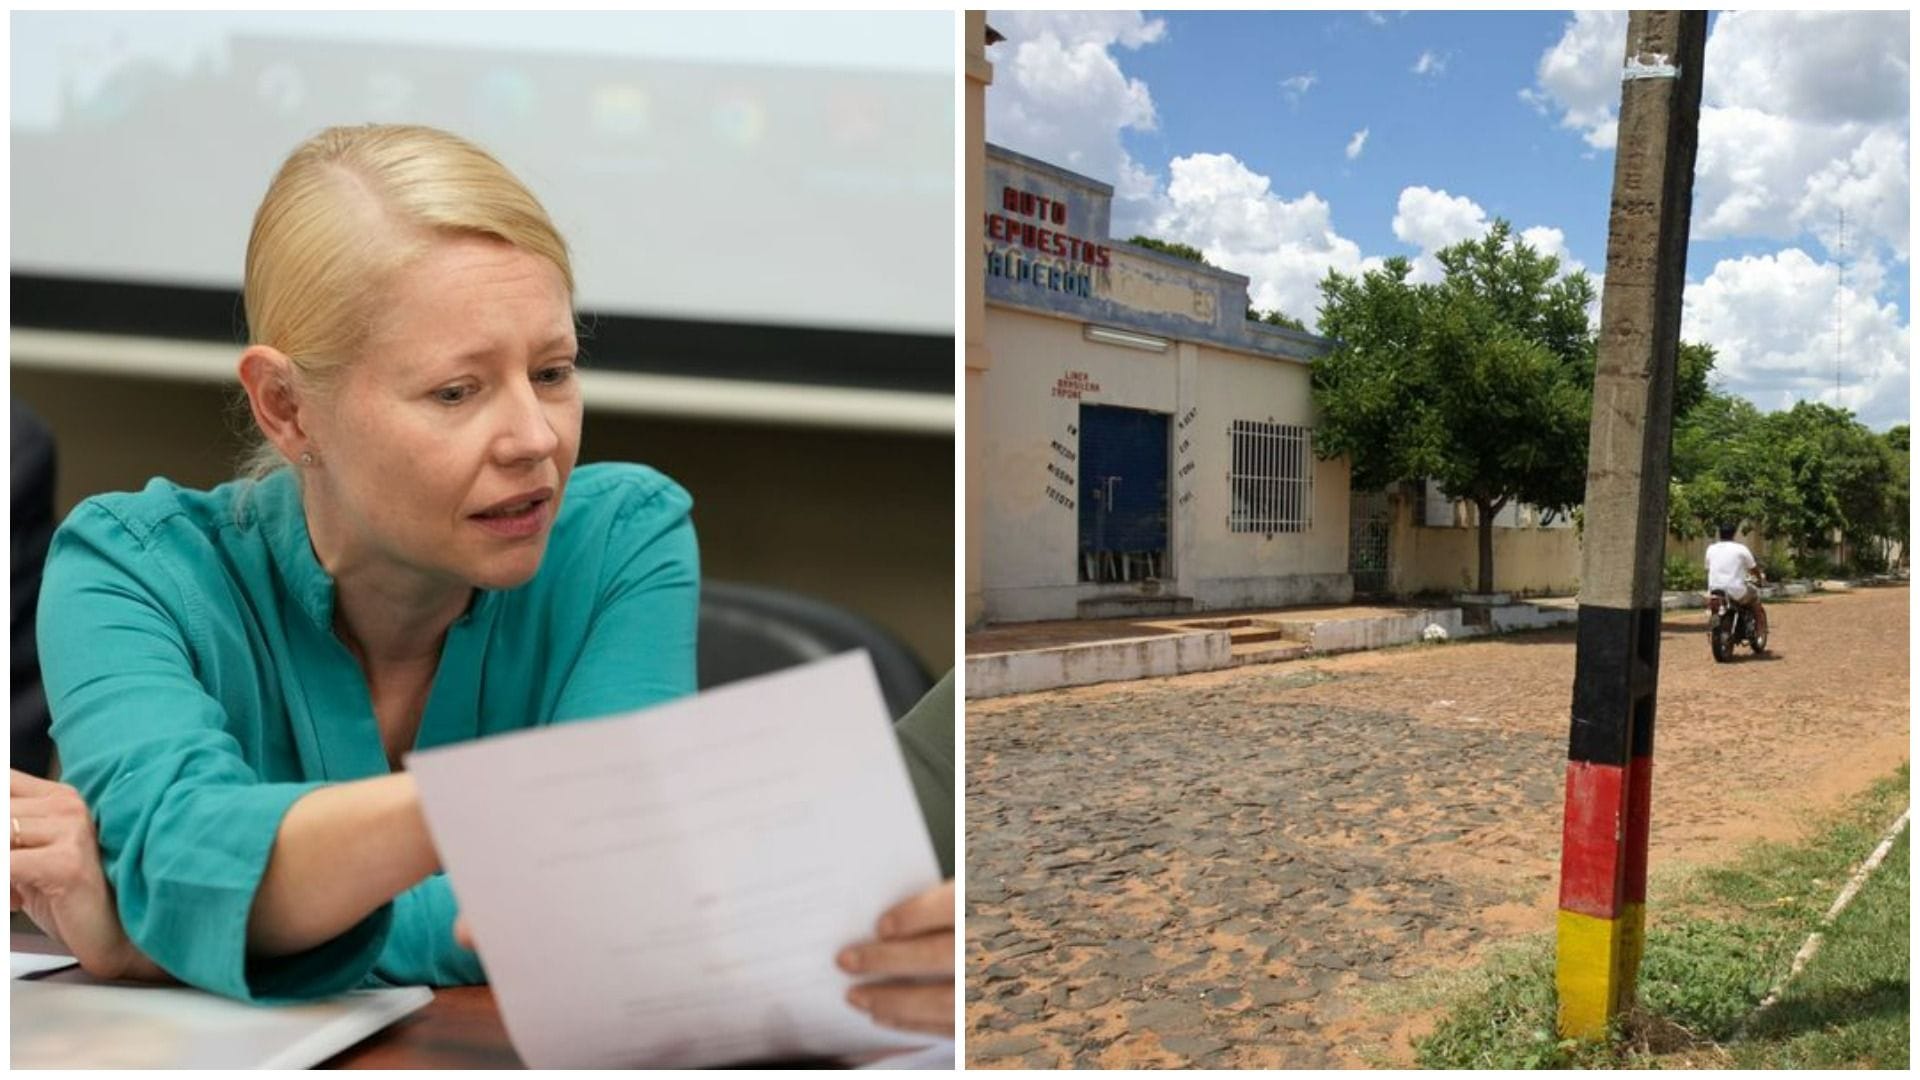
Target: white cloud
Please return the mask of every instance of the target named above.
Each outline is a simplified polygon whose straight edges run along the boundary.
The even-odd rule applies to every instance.
[[[1585,269],[1584,264],[1572,256],[1567,246],[1563,229],[1547,226],[1534,226],[1520,230],[1520,239],[1537,252],[1558,259],[1563,274]]]
[[[1365,11],[1364,16],[1368,22],[1376,26],[1385,25],[1388,21],[1388,17],[1385,13],[1378,11]]]
[[[1705,47],[1703,101],[1694,195],[1694,235],[1700,239],[1757,238],[1785,241],[1810,236],[1831,252],[1838,243],[1840,213],[1847,215],[1850,252],[1876,244],[1900,260],[1908,258],[1910,225],[1908,14],[1904,12],[1722,12]],[[1602,149],[1614,146],[1627,17],[1624,12],[1580,13],[1571,20],[1560,40],[1541,57],[1535,86],[1520,95],[1542,113],[1559,112],[1559,125],[1580,131],[1587,144]]]
[[[1355,160],[1361,155],[1370,133],[1370,129],[1364,128],[1354,133],[1345,150],[1345,155],[1348,160]]]
[[[1011,41],[1033,40],[1049,36],[1061,41],[1075,44],[1090,43],[1104,47],[1116,45],[1134,49],[1163,40],[1167,28],[1163,20],[1146,18],[1139,12],[1050,11],[995,11],[987,21]]]
[[[1320,298],[1319,284],[1330,267],[1352,275],[1378,263],[1364,260],[1356,243],[1339,235],[1332,224],[1330,206],[1311,191],[1291,200],[1273,194],[1270,179],[1251,170],[1231,154],[1196,154],[1174,159],[1169,165],[1170,179],[1150,229],[1151,235],[1195,245],[1215,264],[1250,277],[1250,303],[1262,309],[1277,309],[1315,326]]]
[[[1470,198],[1450,195],[1446,191],[1414,186],[1402,190],[1392,223],[1394,235],[1403,242],[1430,250],[1436,250],[1457,242],[1482,236],[1490,224],[1483,209]]]
[[[1007,37],[988,51],[995,66],[995,81],[987,95],[987,128],[991,141],[1115,185],[1114,230],[1123,236],[1144,217],[1158,179],[1130,157],[1121,142],[1122,130],[1151,131],[1158,124],[1152,97],[1144,81],[1124,75],[1111,50],[1116,47],[1136,49],[1160,40],[1165,34],[1164,20],[1147,20],[1139,13],[1052,12],[994,13],[989,21]]]
[[[1829,252],[1838,251],[1843,225],[1848,251],[1859,250],[1862,236],[1881,241],[1903,262],[1910,256],[1910,220],[1911,202],[1908,140],[1885,128],[1870,131],[1845,158],[1836,157],[1811,175],[1790,213],[1791,219],[1816,237]]]
[[[1745,107],[1813,122],[1853,122],[1906,124],[1909,98],[1908,44],[1909,18],[1905,11],[1827,13],[1823,12],[1757,11],[1722,13],[1707,44],[1702,103],[1708,107]]]
[[[1420,186],[1402,189],[1392,223],[1393,234],[1404,243],[1420,248],[1420,253],[1413,257],[1409,280],[1418,283],[1440,282],[1444,273],[1433,253],[1454,243],[1483,236],[1491,224],[1483,209],[1471,199]]]
[[[1895,305],[1876,300],[1885,269],[1874,259],[1848,265],[1844,285],[1836,264],[1818,260],[1796,247],[1772,254],[1723,260],[1701,281],[1687,286],[1682,321],[1682,339],[1708,342],[1717,350],[1716,381],[1728,392],[1740,394],[1766,410],[1786,408],[1800,400],[1818,400],[1848,408],[1876,431],[1908,419],[1910,331]]]
[[[1289,102],[1296,104],[1318,80],[1316,74],[1311,72],[1301,75],[1296,75],[1284,80],[1280,84]]]
[[[1521,91],[1521,97],[1543,113],[1555,108],[1561,111],[1560,126],[1580,131],[1585,142],[1600,150],[1615,145],[1620,68],[1623,58],[1627,19],[1626,12],[1576,12],[1559,41],[1544,53],[1536,70],[1537,88]]]
[[[1422,76],[1432,75],[1436,76],[1444,73],[1446,67],[1447,59],[1428,50],[1422,52],[1411,69],[1414,74]]]
[[[1404,188],[1399,197],[1392,226],[1396,239],[1421,249],[1411,260],[1409,280],[1418,283],[1439,282],[1445,274],[1434,253],[1461,241],[1482,239],[1494,223],[1475,200],[1422,186]],[[1558,258],[1562,276],[1587,269],[1570,255],[1563,230],[1551,226],[1537,225],[1517,229],[1518,237],[1538,252]]]

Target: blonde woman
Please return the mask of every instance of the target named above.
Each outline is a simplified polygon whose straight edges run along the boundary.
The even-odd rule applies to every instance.
[[[64,784],[12,776],[13,900],[99,974],[173,978],[243,1000],[307,998],[378,981],[445,985],[483,980],[477,957],[453,939],[455,906],[400,759],[410,750],[646,706],[694,691],[698,561],[687,493],[651,468],[614,464],[574,468],[582,426],[569,252],[537,199],[495,159],[460,138],[428,128],[371,126],[328,129],[297,149],[275,177],[253,222],[243,287],[251,339],[238,370],[262,440],[249,477],[203,492],[156,480],[139,493],[99,496],[76,507],[51,544],[39,613],[41,656]]]

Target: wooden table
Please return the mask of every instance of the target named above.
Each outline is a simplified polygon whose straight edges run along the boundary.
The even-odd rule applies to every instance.
[[[320,1069],[521,1069],[526,1067],[509,1042],[491,987],[484,986],[434,988],[434,1001],[319,1065]],[[57,954],[64,952],[41,933],[16,930],[11,932],[11,950],[18,952]],[[858,1062],[821,1059],[755,1063],[747,1067],[804,1068],[841,1067]],[[45,976],[46,981],[82,981],[85,975],[76,968]]]
[[[323,1063],[320,1068],[365,1069],[425,1068],[524,1068],[508,1039],[491,988],[484,986],[435,989],[433,1002]],[[11,949],[18,952],[61,953],[44,934],[11,932]],[[83,977],[77,969],[48,976],[47,981],[68,981]]]

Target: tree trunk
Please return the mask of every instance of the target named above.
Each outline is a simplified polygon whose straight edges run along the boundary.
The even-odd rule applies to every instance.
[[[1494,500],[1475,500],[1479,518],[1479,534],[1478,538],[1479,558],[1478,562],[1479,580],[1478,593],[1488,596],[1494,592],[1493,559],[1493,520],[1508,501],[1507,496]]]

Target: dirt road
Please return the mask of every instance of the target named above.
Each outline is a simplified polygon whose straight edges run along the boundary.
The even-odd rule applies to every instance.
[[[970,702],[967,719],[967,1052],[970,1065],[993,1067],[1323,1067],[1367,1064],[1369,1053],[1405,1054],[1405,1018],[1370,1014],[1362,990],[1475,960],[1492,941],[1553,926],[1573,655],[1573,633],[1564,630]],[[1774,655],[1715,666],[1699,611],[1668,613],[1662,639],[1651,864],[1718,862],[1752,839],[1792,837],[1805,821],[1905,762],[1909,750],[1908,589],[1897,586],[1771,605]]]

